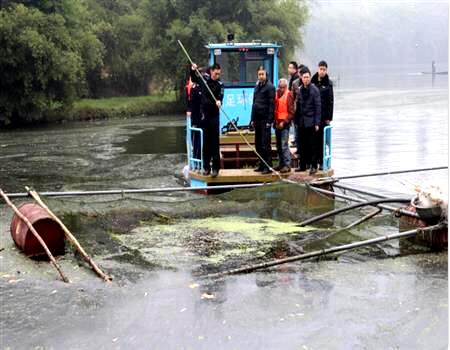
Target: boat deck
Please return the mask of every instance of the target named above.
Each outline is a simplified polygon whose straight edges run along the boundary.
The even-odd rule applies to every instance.
[[[214,178],[210,176],[205,176],[198,172],[192,171],[189,172],[189,178],[192,180],[204,183],[204,185],[225,184],[259,183],[272,182],[279,180],[279,177],[275,174],[262,174],[259,172],[255,172],[253,168],[245,168],[243,169],[221,169],[218,176]],[[334,172],[332,169],[324,171],[318,171],[315,175],[310,175],[309,171],[299,172],[294,172],[294,168],[290,170],[292,172],[280,174],[282,178],[288,178],[292,176],[296,181],[303,182],[310,181],[316,178],[327,177],[333,176]]]

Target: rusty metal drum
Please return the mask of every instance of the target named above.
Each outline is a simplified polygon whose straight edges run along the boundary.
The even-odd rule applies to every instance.
[[[37,204],[33,203],[25,203],[18,207],[18,210],[28,219],[44,241],[53,255],[59,255],[64,254],[65,244],[64,237],[64,233],[60,225],[50,217],[46,210]],[[24,222],[15,214],[12,219],[10,229],[12,237],[17,246],[22,250],[24,254],[30,257],[46,256],[45,251],[34,235],[29,229],[25,222]]]

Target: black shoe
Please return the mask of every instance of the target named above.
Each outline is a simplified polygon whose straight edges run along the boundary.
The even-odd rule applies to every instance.
[[[264,175],[272,173],[271,172],[268,168],[264,168],[266,169],[263,169],[261,173]]]
[[[283,167],[284,166],[279,165],[273,168],[275,171],[280,171]]]
[[[213,168],[211,175],[213,178],[217,177],[219,172],[218,170],[214,169]]]
[[[297,168],[296,167],[295,172],[302,172],[306,171],[306,168]]]
[[[210,170],[203,170],[203,176],[209,176],[210,174]]]
[[[311,175],[313,175],[317,173],[317,168],[311,168],[311,169],[309,173]]]
[[[279,171],[281,172],[279,173],[287,173],[291,172],[291,171],[290,167],[287,166],[283,166]]]
[[[253,170],[256,172],[262,172],[264,169],[265,168],[259,167],[258,167]]]

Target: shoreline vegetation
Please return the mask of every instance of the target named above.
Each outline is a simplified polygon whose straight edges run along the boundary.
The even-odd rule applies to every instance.
[[[94,99],[88,98],[79,100],[73,103],[72,107],[65,110],[57,109],[45,113],[41,120],[31,120],[25,123],[22,119],[20,125],[23,126],[27,124],[31,125],[45,123],[61,123],[77,121],[87,121],[119,119],[156,116],[167,114],[181,114],[185,113],[186,108],[183,102],[178,99],[175,93],[158,94],[143,96],[128,96],[120,97],[98,98]],[[0,119],[0,129],[3,126],[18,126],[7,121],[2,124]]]
[[[93,99],[83,99],[76,101],[68,114],[69,118],[63,118],[63,120],[72,120],[85,121],[101,119],[114,119],[153,116],[158,115],[169,114],[184,113],[186,109],[183,102],[176,98],[174,93],[143,96],[127,97],[117,97]]]
[[[189,51],[195,61],[203,64],[208,57],[204,45],[209,42],[226,43],[229,34],[235,35],[236,41],[246,42],[254,40],[283,43],[282,65],[285,69],[296,48],[301,45],[302,37],[298,29],[304,25],[308,17],[308,3],[304,0],[290,0],[275,2],[261,0],[216,2],[145,0],[115,0],[101,1],[95,0],[61,1],[54,0],[28,1],[5,0],[0,7],[0,40],[2,47],[0,58],[0,127],[10,123],[18,126],[68,120],[85,120],[153,115],[178,112],[183,109],[183,101],[176,98],[181,96],[190,64],[177,43],[179,39]],[[74,102],[83,97],[136,96],[154,95],[165,92],[174,95],[174,101],[158,101],[158,97],[151,97],[143,102],[133,99],[118,107],[114,100],[105,102]]]

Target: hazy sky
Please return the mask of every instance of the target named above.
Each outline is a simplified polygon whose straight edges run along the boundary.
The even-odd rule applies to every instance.
[[[310,19],[306,27],[301,30],[304,36],[304,48],[297,53],[305,61],[315,61],[325,57],[336,64],[342,65],[349,64],[404,64],[427,63],[433,61],[448,64],[449,8],[448,1],[438,0],[404,1],[372,1],[364,0],[360,1],[338,0],[311,0],[309,6],[311,14]]]

